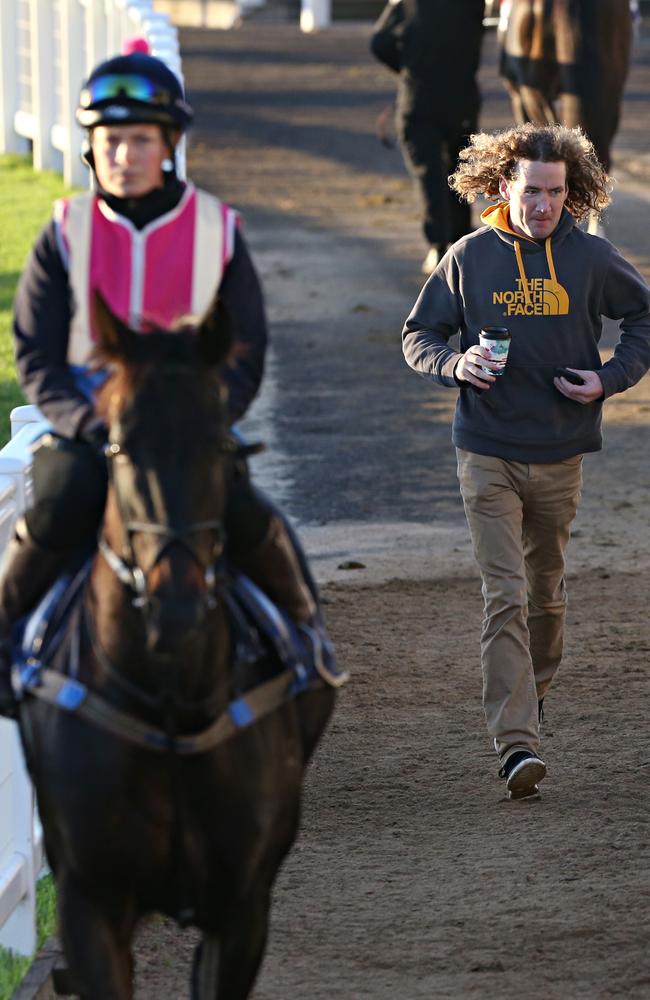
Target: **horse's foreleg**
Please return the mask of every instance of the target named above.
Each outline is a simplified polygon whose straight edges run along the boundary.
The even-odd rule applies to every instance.
[[[206,935],[196,951],[192,983],[192,1000],[246,1000],[251,992],[263,957],[268,931],[268,922],[270,903],[270,892],[257,894],[254,899],[243,901],[230,912],[225,922],[224,932],[219,936]]]
[[[110,921],[104,912],[81,889],[71,878],[61,879],[57,886],[60,934],[68,967],[69,977],[75,992],[83,1000],[132,1000],[133,994],[132,980],[133,966],[130,947],[134,924],[132,920]]]

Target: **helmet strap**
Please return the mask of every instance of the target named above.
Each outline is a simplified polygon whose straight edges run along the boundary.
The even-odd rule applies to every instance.
[[[176,180],[176,148],[177,144],[180,139],[180,133],[176,130],[163,124],[161,127],[162,136],[170,155],[162,161],[161,167],[163,174],[163,182],[165,186],[171,180]]]
[[[87,130],[86,134],[82,142],[80,157],[85,166],[88,166],[94,174],[94,154],[92,149],[91,136],[91,130]]]

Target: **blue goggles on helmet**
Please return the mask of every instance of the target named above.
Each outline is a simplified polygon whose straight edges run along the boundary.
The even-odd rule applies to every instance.
[[[144,76],[128,74],[109,74],[104,76],[100,76],[89,82],[80,94],[80,107],[86,109],[102,101],[120,99],[165,105],[173,104],[175,96],[154,81]]]

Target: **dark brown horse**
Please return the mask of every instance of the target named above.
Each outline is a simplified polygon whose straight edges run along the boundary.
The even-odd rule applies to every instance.
[[[629,0],[503,0],[508,16],[502,18],[501,43],[501,72],[511,97],[515,121],[520,124],[528,120],[541,125],[557,122],[571,127],[581,126],[593,143],[598,157],[608,171],[611,164],[611,148],[618,126],[624,86],[629,66],[632,32],[632,21]]]
[[[194,963],[192,995],[197,1000],[243,1000],[249,995],[265,949],[271,889],[280,865],[296,837],[304,769],[334,707],[334,690],[318,685],[290,698],[286,671],[278,663],[271,682],[268,662],[233,664],[227,578],[223,570],[223,517],[232,447],[223,416],[218,372],[229,347],[226,321],[218,308],[198,331],[135,335],[97,304],[100,346],[113,371],[101,394],[100,409],[109,427],[109,491],[101,543],[82,602],[76,688],[48,669],[42,688],[54,691],[52,698],[26,696],[21,708],[21,728],[44,829],[47,854],[57,885],[60,931],[74,991],[85,1000],[127,1000],[133,996],[131,942],[137,923],[155,911],[199,927],[203,935]],[[251,690],[253,724],[242,723],[241,709],[252,710],[239,693]],[[71,711],[70,691],[81,691],[79,710]]]

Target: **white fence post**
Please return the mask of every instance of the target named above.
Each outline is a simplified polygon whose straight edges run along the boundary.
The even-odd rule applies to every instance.
[[[108,50],[107,18],[105,5],[94,0],[82,0],[83,5],[86,9],[85,20],[85,40],[86,62],[84,77],[104,57]],[[77,85],[81,86],[81,79]]]
[[[0,723],[0,741],[5,769],[5,782],[0,789],[4,805],[2,822],[9,816],[11,838],[5,845],[5,863],[0,869],[0,945],[22,955],[32,955],[36,949],[36,912],[35,908],[36,880],[40,866],[40,852],[36,850],[35,838],[34,795],[31,784],[25,770],[17,728],[14,724],[3,719]]]
[[[38,170],[58,168],[57,155],[51,143],[51,131],[55,123],[56,113],[53,62],[54,14],[53,0],[30,0],[30,19],[32,98],[33,134],[32,132],[34,168]]]
[[[60,0],[61,15],[61,107],[60,136],[53,135],[53,142],[63,153],[63,174],[65,182],[72,186],[84,186],[88,180],[88,173],[80,159],[82,136],[76,124],[75,113],[81,84],[86,74],[85,48],[86,38],[83,9],[80,0]]]
[[[18,105],[18,73],[19,69],[18,48],[17,13],[14,0],[0,0],[0,153],[12,153],[25,152],[27,148],[26,140],[18,135],[14,127],[14,115]]]
[[[330,25],[332,20],[331,7],[332,5],[331,0],[301,0],[300,26],[302,31],[307,32],[311,32]]]
[[[114,0],[104,0],[106,25],[106,52],[99,58],[106,58],[109,54],[115,54],[119,51],[121,39],[120,25],[121,13],[118,9]]]
[[[176,75],[184,86],[180,51],[177,33],[171,22],[170,16],[165,13],[156,13],[151,6],[151,0],[136,0],[136,4],[130,3],[129,17],[133,27],[146,36],[150,43],[152,55],[161,59]],[[184,179],[186,175],[186,141],[184,136],[176,147],[176,168],[179,178]]]

